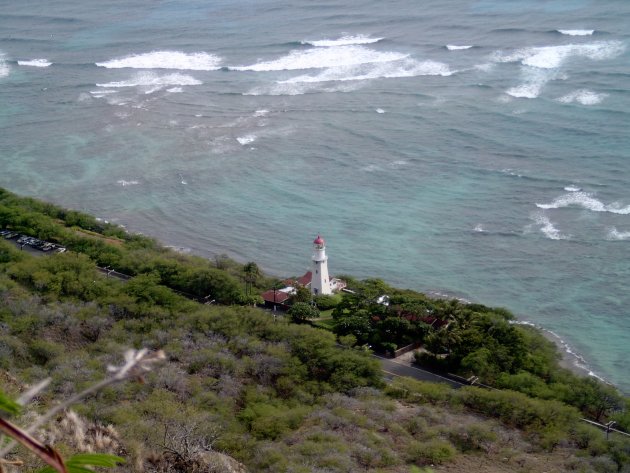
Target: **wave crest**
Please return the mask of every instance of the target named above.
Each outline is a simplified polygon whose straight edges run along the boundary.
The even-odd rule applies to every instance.
[[[142,87],[150,87],[157,90],[162,87],[169,86],[200,85],[202,82],[189,75],[177,73],[161,75],[151,72],[141,72],[136,74],[130,79],[123,81],[117,81],[106,83],[97,83],[96,86],[106,88]]]
[[[190,53],[186,53],[178,51],[153,51],[153,52],[122,57],[103,62],[94,63],[100,67],[111,68],[162,69],[197,70],[211,71],[220,69],[221,58],[212,54],[204,52]]]
[[[449,51],[461,50],[465,50],[470,49],[474,46],[470,45],[455,45],[447,44],[446,47]]]
[[[448,65],[434,61],[419,61],[411,59],[404,59],[404,60],[381,63],[363,64],[356,66],[350,66],[332,67],[316,75],[301,75],[278,83],[283,84],[308,83],[315,83],[331,81],[354,81],[384,78],[398,78],[431,75],[449,76],[453,74]]]
[[[619,241],[621,241],[630,239],[630,231],[622,232],[618,231],[615,227],[612,227],[609,231],[607,237],[608,240]]]
[[[575,57],[584,57],[593,60],[601,60],[613,58],[623,53],[625,49],[624,44],[620,41],[605,41],[582,44],[573,44],[525,48],[514,51],[506,55],[501,51],[496,52],[492,58],[497,62],[521,62],[523,65],[541,69],[555,69],[560,67],[568,58]]]
[[[10,69],[6,61],[4,53],[0,52],[0,78],[8,76],[10,72]]]
[[[140,182],[136,180],[132,180],[128,181],[123,179],[117,181],[117,184],[123,187],[135,185],[138,185],[139,183]]]
[[[380,41],[385,38],[380,37],[378,38],[372,38],[366,35],[357,35],[353,36],[347,35],[335,40],[326,39],[322,40],[307,40],[301,41],[301,44],[314,46],[319,47],[328,47],[350,45],[355,45],[370,44],[375,43]]]
[[[562,233],[558,230],[547,216],[543,214],[535,214],[534,219],[535,223],[540,226],[540,231],[548,238],[554,240],[564,240],[569,238],[569,236],[561,234]]]
[[[595,30],[576,29],[572,30],[564,30],[558,29],[556,31],[564,35],[575,36],[588,36],[593,35],[593,34]]]
[[[558,102],[565,103],[571,103],[575,102],[579,103],[583,105],[595,105],[601,103],[603,99],[607,97],[609,94],[599,93],[585,89],[581,89],[570,93],[557,99]]]
[[[23,66],[37,67],[41,67],[41,68],[50,66],[53,62],[50,62],[46,59],[34,59],[30,60],[19,60],[17,61],[18,65]]]
[[[242,71],[254,71],[259,72],[289,70],[318,69],[340,66],[351,66],[369,63],[389,62],[407,58],[407,54],[392,52],[380,52],[361,46],[349,45],[326,48],[318,48],[306,50],[294,50],[276,60],[261,62],[247,66],[230,67],[231,70]]]
[[[536,47],[519,49],[507,54],[501,51],[494,52],[492,59],[496,62],[502,63],[513,62],[520,62],[523,66],[521,71],[522,83],[507,90],[506,94],[519,98],[535,98],[539,96],[546,83],[559,77],[559,70],[568,59],[576,57],[586,58],[596,61],[608,59],[618,56],[624,52],[626,46],[620,41],[603,41],[584,44],[572,44],[553,46]],[[587,97],[587,101],[591,99]]]
[[[616,201],[610,204],[605,204],[598,199],[594,198],[592,194],[584,192],[572,192],[556,198],[553,202],[546,204],[536,204],[537,207],[543,209],[556,209],[574,206],[579,207],[596,212],[606,212],[623,215],[627,215],[630,214],[630,205],[624,207]]]

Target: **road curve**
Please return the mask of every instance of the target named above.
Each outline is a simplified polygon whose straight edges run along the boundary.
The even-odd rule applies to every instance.
[[[399,377],[405,376],[422,381],[445,383],[455,388],[459,388],[466,385],[451,379],[426,371],[422,369],[395,361],[391,359],[385,358],[377,355],[373,355],[381,364],[382,369],[388,378]]]

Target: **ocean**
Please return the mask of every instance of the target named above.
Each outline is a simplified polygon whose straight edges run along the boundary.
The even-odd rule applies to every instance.
[[[312,239],[319,233],[327,239],[330,273],[381,278],[394,285],[510,308],[520,319],[556,333],[584,368],[629,392],[630,284],[630,4],[627,0],[325,1],[234,0],[22,1],[0,0],[0,186],[86,212],[154,237],[176,249],[210,257],[224,253],[242,262],[254,260],[272,275],[301,275],[309,265]]]

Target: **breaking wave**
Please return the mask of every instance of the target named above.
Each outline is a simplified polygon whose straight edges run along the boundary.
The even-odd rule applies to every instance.
[[[581,191],[581,188],[578,187],[573,185],[568,186],[564,187],[564,190],[568,192],[577,192]]]
[[[335,40],[326,39],[322,40],[307,40],[301,41],[301,44],[314,46],[319,47],[328,47],[350,45],[355,45],[370,44],[375,43],[385,38],[380,37],[378,38],[372,38],[368,36],[364,35],[348,36],[348,35]]]
[[[622,232],[618,231],[615,227],[612,227],[609,231],[607,237],[608,240],[619,241],[621,241],[630,239],[630,231]]]
[[[295,50],[276,60],[260,62],[252,65],[231,67],[228,69],[239,71],[255,71],[259,72],[270,71],[312,69],[317,69],[341,66],[351,66],[369,63],[378,63],[396,61],[407,57],[409,55],[393,52],[379,52],[360,46],[350,45],[325,48],[318,48],[306,50]]]
[[[450,51],[461,50],[465,50],[470,49],[474,46],[470,45],[453,45],[449,44],[445,47]]]
[[[607,212],[617,214],[626,215],[630,215],[630,205],[624,207],[616,201],[610,204],[605,204],[598,199],[594,198],[592,194],[584,192],[571,192],[557,198],[552,202],[548,204],[536,204],[537,207],[543,209],[556,209],[570,207],[572,206],[579,207],[596,212]]]
[[[53,62],[50,62],[46,59],[33,59],[31,60],[19,60],[17,61],[18,65],[22,66],[41,67],[41,68],[50,66]]]
[[[126,180],[122,180],[122,179],[117,181],[117,184],[124,187],[128,186],[137,185],[139,184],[139,181],[135,180],[128,181]]]
[[[623,53],[625,48],[621,41],[604,41],[584,44],[572,44],[553,46],[536,47],[519,49],[511,53],[505,54],[500,51],[493,55],[493,59],[497,62],[519,62],[523,65],[541,69],[555,69],[560,67],[568,58],[575,57],[585,57],[592,60],[602,60],[615,57]]]
[[[96,86],[106,88],[142,87],[148,87],[150,91],[155,91],[167,86],[199,85],[203,83],[191,76],[177,73],[161,75],[151,72],[139,72],[129,79],[124,81],[117,81],[106,83],[97,83]]]
[[[6,62],[4,53],[0,52],[0,78],[8,76],[10,72],[10,68]]]
[[[245,145],[249,144],[253,142],[257,139],[257,136],[252,134],[248,134],[241,137],[237,137],[236,139],[241,145]]]
[[[535,47],[519,49],[510,53],[499,51],[494,53],[493,60],[500,63],[515,62],[520,62],[523,66],[521,70],[522,83],[507,90],[506,94],[519,98],[535,98],[539,96],[546,83],[557,78],[559,70],[568,59],[578,57],[587,58],[595,61],[613,58],[623,53],[625,49],[624,44],[620,41],[606,41],[584,44],[573,44],[554,46]]]
[[[534,218],[535,224],[539,226],[540,231],[548,238],[554,240],[564,240],[569,238],[569,236],[563,235],[554,225],[546,215],[541,213],[539,214],[535,214],[533,218]]]
[[[438,62],[429,60],[425,61],[418,61],[413,59],[406,58],[398,60],[394,60],[387,62],[370,63],[355,65],[347,65],[328,68],[320,73],[315,75],[302,75],[277,83],[284,84],[307,83],[315,83],[331,81],[354,81],[384,78],[393,78],[412,77],[430,75],[449,76],[453,74],[448,65]]]
[[[588,36],[593,35],[593,34],[595,30],[576,29],[574,30],[559,30],[561,29],[557,30],[556,31],[564,35],[575,36]]]
[[[176,51],[153,51],[153,52],[135,55],[131,55],[102,62],[95,63],[98,67],[113,68],[160,69],[199,70],[207,71],[218,70],[222,59],[217,56],[203,52],[191,53],[187,53]]]
[[[579,103],[583,105],[595,105],[601,103],[603,99],[609,95],[602,93],[598,93],[585,89],[581,89],[570,93],[555,100],[559,102],[564,103],[571,103],[575,102]]]

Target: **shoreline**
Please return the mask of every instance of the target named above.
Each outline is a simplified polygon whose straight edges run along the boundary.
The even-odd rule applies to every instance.
[[[536,329],[548,340],[555,344],[560,355],[558,365],[562,368],[566,369],[579,376],[587,377],[593,377],[607,384],[611,383],[591,370],[586,359],[572,350],[569,344],[562,339],[559,335],[552,331],[539,325],[529,321],[521,319],[516,313],[516,319],[513,323],[521,325],[527,325]],[[465,304],[469,304],[473,302],[466,298],[461,294],[455,294],[446,290],[426,289],[428,290],[417,289],[413,289],[426,295],[431,298],[440,299],[455,299]],[[212,256],[208,256],[187,247],[183,247],[173,244],[166,244],[158,238],[156,238],[163,246],[179,253],[200,256],[212,260]],[[267,271],[266,267],[260,266],[260,269],[268,275],[281,279],[284,277]],[[246,264],[233,254],[227,254],[229,258],[233,259],[239,263]],[[208,251],[209,254],[216,256],[220,254]],[[121,226],[127,230],[126,226],[122,225]]]
[[[578,376],[593,377],[607,384],[611,384],[605,379],[594,372],[589,368],[588,363],[583,357],[572,350],[569,344],[564,341],[558,334],[550,330],[528,321],[518,320],[513,323],[530,326],[536,329],[548,340],[555,344],[561,357],[558,361],[559,366],[570,371]]]

